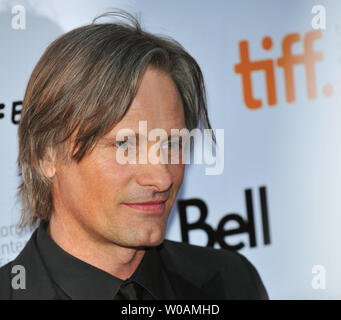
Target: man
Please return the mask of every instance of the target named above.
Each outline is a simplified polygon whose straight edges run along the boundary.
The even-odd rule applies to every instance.
[[[164,239],[168,217],[183,179],[185,167],[182,157],[180,162],[160,162],[156,154],[146,161],[122,163],[122,157],[132,157],[131,151],[140,157],[156,145],[139,132],[141,121],[146,121],[149,130],[160,129],[166,131],[168,136],[157,144],[160,154],[168,159],[174,142],[179,151],[184,147],[172,134],[174,129],[194,129],[201,123],[210,129],[205,102],[205,90],[201,70],[193,58],[174,40],[153,35],[142,30],[135,18],[126,13],[120,14],[131,22],[93,24],[75,29],[58,38],[48,47],[33,71],[26,90],[18,133],[19,139],[19,151],[18,162],[22,178],[19,188],[23,208],[21,225],[33,225],[39,221],[39,226],[17,258],[0,269],[0,298],[6,299],[268,299],[267,293],[257,272],[247,259],[237,253],[181,243]],[[128,128],[134,135],[136,144],[130,145],[131,139],[123,139],[119,134]],[[15,270],[24,270],[24,284],[20,283],[21,279]],[[140,140],[146,142],[145,149],[140,148]]]

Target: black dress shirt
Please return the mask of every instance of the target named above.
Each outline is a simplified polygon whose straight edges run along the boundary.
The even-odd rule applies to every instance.
[[[41,222],[37,234],[37,247],[47,271],[58,295],[62,299],[104,299],[108,300],[113,299],[119,299],[118,292],[121,286],[134,280],[138,285],[137,300],[147,300],[162,299],[171,296],[175,296],[166,274],[162,269],[161,261],[157,252],[157,247],[146,248],[146,251],[140,263],[135,271],[129,279],[123,280],[116,277],[71,255],[58,246],[50,236],[47,230],[48,224],[45,222]]]

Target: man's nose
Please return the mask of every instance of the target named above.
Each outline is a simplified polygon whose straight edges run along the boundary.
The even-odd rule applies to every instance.
[[[152,163],[148,161],[146,164],[139,164],[139,172],[137,175],[137,181],[140,185],[147,186],[152,186],[156,187],[160,191],[164,191],[169,189],[173,182],[172,176],[167,163],[158,162],[156,163]]]

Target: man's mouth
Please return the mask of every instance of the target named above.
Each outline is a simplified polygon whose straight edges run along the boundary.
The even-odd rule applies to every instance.
[[[164,200],[162,201],[152,201],[137,203],[122,203],[125,205],[137,210],[142,211],[149,213],[161,213],[163,212],[165,207],[165,202],[168,200]]]

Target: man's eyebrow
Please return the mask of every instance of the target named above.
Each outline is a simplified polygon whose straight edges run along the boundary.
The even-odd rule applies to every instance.
[[[128,133],[124,135],[121,136],[123,137],[127,137],[136,136],[137,139],[138,137],[139,139],[140,135],[138,132],[134,133]],[[117,138],[117,134],[115,135],[111,135],[107,137],[105,137],[102,139],[109,140],[113,140]],[[168,139],[172,137],[179,137],[182,135],[178,133],[172,133],[167,136]],[[141,135],[141,136],[145,136],[143,135]]]

